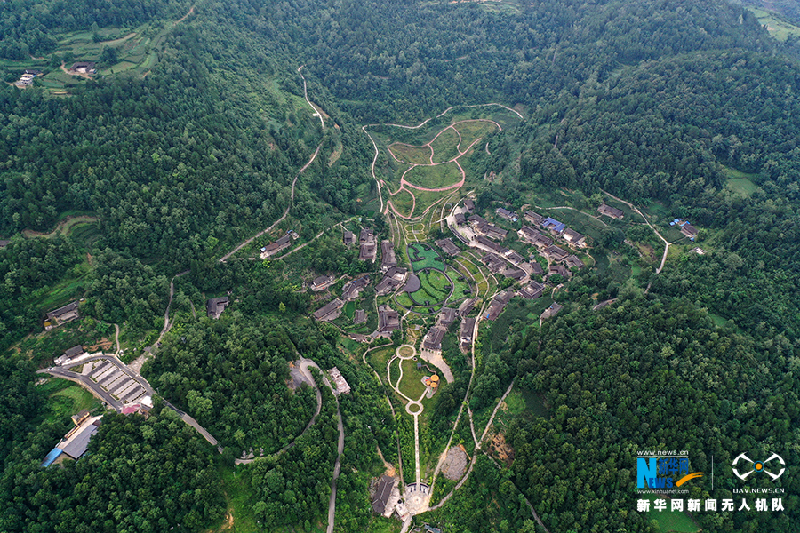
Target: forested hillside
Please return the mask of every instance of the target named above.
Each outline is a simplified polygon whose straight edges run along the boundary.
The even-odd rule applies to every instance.
[[[334,531],[400,531],[400,523],[372,516],[373,480],[396,468],[404,481],[432,473],[450,437],[475,466],[464,485],[438,480],[431,511],[413,518],[450,531],[542,531],[533,509],[550,532],[664,531],[652,515],[636,512],[636,449],[689,449],[697,470],[724,469],[715,493],[694,486],[691,497],[742,498],[728,466],[737,453],[781,454],[788,469],[776,484],[762,478],[755,486],[783,488],[784,512],[687,514],[696,531],[795,531],[798,520],[798,351],[800,347],[800,71],[797,36],[776,39],[750,10],[721,0],[566,0],[474,2],[411,0],[178,0],[0,3],[0,69],[6,81],[17,80],[30,66],[47,70],[24,86],[0,86],[0,444],[0,531],[216,531],[220,526],[244,531],[323,530],[338,474]],[[432,304],[399,312],[402,331],[379,334],[379,306],[400,306],[373,288],[388,269],[359,255],[359,230],[368,227],[396,248],[400,266],[416,269],[400,245],[452,237],[445,216],[469,193],[489,218],[501,207],[534,210],[586,226],[587,248],[572,247],[579,266],[535,276],[545,287],[534,301],[514,300],[497,321],[485,320],[492,296],[517,287],[455,241],[456,255],[440,260],[455,276],[445,288],[477,296],[475,342],[448,331],[441,350],[455,372],[418,419],[398,401],[402,370],[389,370],[401,343],[421,343]],[[106,413],[86,457],[44,469],[41,460],[70,427],[70,403],[37,382],[55,358],[76,343],[131,363],[158,393],[149,418]],[[387,206],[403,194],[386,183],[406,163],[383,145],[430,150],[430,169],[450,135],[452,157],[464,157],[461,186],[418,188],[434,210],[406,225]],[[132,50],[135,32],[150,56],[146,67],[79,75],[66,69],[86,50],[69,39],[93,40],[106,59]],[[361,275],[370,275],[364,297],[347,302],[329,325],[309,317]],[[297,377],[302,360],[341,371],[352,392],[335,396],[327,374]],[[78,302],[78,320],[45,333],[44,314],[71,301]],[[469,129],[447,131],[455,114],[461,122],[482,121],[497,129],[465,141]],[[509,247],[536,262],[515,232],[528,221],[507,222]],[[421,360],[410,363],[415,395],[426,392]],[[624,220],[601,217],[596,208],[607,201],[624,210]],[[178,416],[183,411],[216,439],[217,449]],[[691,241],[668,223],[689,221],[700,230]],[[223,316],[210,319],[209,298],[227,298]],[[417,145],[423,122],[444,128]],[[70,82],[63,91],[44,81],[53,72]],[[421,447],[429,462],[416,474],[412,458]],[[556,300],[564,306],[556,318],[539,317]],[[504,455],[488,444],[495,433],[505,437]],[[281,237],[289,247],[271,256],[266,248]],[[330,287],[317,291],[311,285],[330,274]],[[345,231],[355,231],[356,246],[341,242]],[[791,20],[793,6],[773,2]],[[508,124],[491,112],[499,109],[513,118]]]

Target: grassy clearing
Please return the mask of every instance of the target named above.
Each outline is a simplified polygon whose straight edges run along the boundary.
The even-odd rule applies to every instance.
[[[451,128],[449,128],[440,132],[436,138],[429,144],[433,150],[433,163],[440,163],[450,161],[460,155],[458,148],[460,139],[458,132]]]
[[[435,188],[440,188],[453,186],[460,182],[462,176],[458,166],[454,163],[444,163],[433,166],[418,166],[414,168],[405,175],[406,181],[418,187]],[[441,196],[446,191],[440,191],[437,196]]]
[[[46,234],[27,229],[21,231],[26,238],[39,237],[51,238],[57,235],[63,236],[69,234],[71,230],[75,229],[80,226],[88,226],[96,223],[98,219],[95,217],[84,215],[78,215],[74,216],[68,216],[60,221],[50,233]]]
[[[496,419],[502,421],[500,425],[509,423],[514,418],[523,415],[531,414],[536,417],[545,418],[549,418],[551,414],[544,404],[543,400],[540,396],[528,392],[524,392],[516,388],[506,397],[505,406],[501,406]]]
[[[425,268],[435,268],[443,271],[445,266],[438,253],[429,246],[418,243],[407,245],[408,256],[412,264],[412,269],[416,272]]]
[[[382,516],[373,516],[369,524],[368,523],[367,533],[399,533],[402,529],[403,523],[398,520],[386,518]]]
[[[437,192],[421,191],[417,190],[414,194],[416,199],[415,216],[419,216],[429,208],[435,204],[439,204],[435,209],[440,209],[440,201],[445,197],[454,193],[458,189],[452,189],[447,191]]]
[[[385,382],[386,378],[386,369],[388,361],[395,355],[395,347],[387,347],[372,351],[367,354],[366,358],[374,370],[381,376],[381,380]]]
[[[233,517],[233,522],[236,532],[249,533],[255,533],[262,530],[258,525],[252,509],[254,503],[251,497],[249,468],[245,466],[229,467],[221,469],[220,473],[222,481],[222,486],[228,501],[228,511]]]
[[[344,308],[344,312],[349,320],[353,321],[352,320],[354,316],[355,310],[356,305],[354,301],[349,301],[345,306]]]
[[[88,392],[79,386],[67,380],[53,378],[36,388],[38,393],[47,398],[45,420],[55,422],[62,421],[83,410],[91,411],[102,406],[101,403]]]
[[[753,173],[747,173],[727,167],[723,167],[723,171],[727,178],[725,188],[736,194],[746,198],[750,196],[759,190],[759,186],[755,183],[758,179],[758,175]]]
[[[761,25],[765,26],[768,31],[773,37],[782,42],[786,41],[790,35],[800,36],[800,28],[782,19],[777,15],[771,12],[747,6],[747,9],[753,12]]]
[[[673,226],[665,225],[667,226],[658,227],[659,231],[666,240],[671,243],[679,242],[683,240],[689,240],[681,233],[679,225]]]
[[[725,187],[735,193],[747,198],[759,190],[759,187],[748,178],[731,178],[726,181]]]
[[[460,146],[462,151],[472,144],[477,139],[483,137],[497,130],[497,126],[490,122],[474,120],[453,125],[457,129],[461,136],[461,144]],[[474,148],[481,148],[479,145]]]
[[[387,148],[399,162],[413,164],[430,164],[431,148],[426,146],[413,146],[402,143],[394,143],[387,147]]]
[[[652,510],[652,502],[661,496],[655,495],[645,495],[645,497],[651,501],[651,510],[647,513],[649,520],[655,520],[659,525],[659,531],[666,533],[672,532],[679,533],[694,533],[700,531],[699,526],[694,522],[690,516],[684,513],[670,512],[670,498],[666,498],[668,506],[667,510],[663,511],[658,511]]]
[[[648,218],[653,225],[665,225],[676,217],[674,211],[664,204],[655,201],[646,206],[637,206],[641,211],[645,213]],[[645,221],[638,214],[634,212],[625,204],[618,203],[613,201],[607,203],[624,211],[625,215],[624,221],[630,223],[644,223]]]
[[[420,380],[431,375],[423,369],[417,370],[415,361],[411,360],[402,360],[403,378],[400,384],[400,389],[407,397],[417,400],[425,392],[426,388],[424,384]]]
[[[708,313],[708,315],[717,327],[724,327],[727,321],[725,318],[717,314],[712,313]]]
[[[401,359],[397,359],[389,365],[389,375],[390,385],[393,386],[396,384],[400,376],[400,364],[402,361]]]

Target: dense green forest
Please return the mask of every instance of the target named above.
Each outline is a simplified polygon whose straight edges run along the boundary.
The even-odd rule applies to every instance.
[[[146,420],[140,414],[127,417],[111,413],[105,415],[97,436],[91,442],[88,456],[78,461],[66,461],[62,467],[41,469],[41,459],[59,438],[59,427],[33,432],[25,441],[27,448],[17,450],[6,466],[0,485],[0,499],[3,503],[0,525],[4,531],[60,532],[65,531],[167,531],[179,525],[186,530],[196,531],[221,518],[224,510],[213,451],[192,429],[183,424],[172,411],[156,407]]]
[[[243,327],[239,324],[229,324],[225,320],[211,324],[202,323],[182,329],[179,337],[171,336],[149,368],[143,371],[164,395],[184,407],[227,446],[232,446],[238,449],[263,448],[265,454],[270,454],[292,441],[302,430],[314,412],[315,404],[313,389],[305,386],[294,393],[285,387],[280,387],[288,378],[289,362],[296,357],[296,348],[287,334],[279,324],[264,322]],[[282,395],[274,392],[283,388]]]
[[[725,466],[744,448],[762,453],[776,445],[788,457],[786,464],[797,463],[796,451],[785,445],[794,441],[794,428],[798,425],[797,390],[793,374],[795,365],[786,356],[791,346],[748,338],[729,330],[716,329],[708,316],[685,299],[627,298],[600,312],[577,311],[546,325],[538,335],[529,335],[517,373],[523,387],[544,392],[555,411],[553,418],[521,422],[509,431],[517,453],[513,467],[515,484],[533,501],[544,502],[537,508],[545,522],[558,530],[609,529],[625,523],[631,531],[646,530],[648,526],[631,513],[636,449],[678,444],[691,451],[694,469],[711,472],[711,457]],[[700,514],[696,518],[706,530],[755,531],[767,526],[751,514]],[[737,485],[730,471],[717,470],[715,497],[730,497]],[[781,478],[777,484],[785,490],[786,509],[797,507],[797,478]],[[768,518],[771,530],[788,532],[792,519],[789,514],[777,513]],[[571,488],[577,479],[583,485],[580,491]],[[693,498],[703,493],[697,488],[692,488]]]
[[[532,305],[514,302],[496,323],[481,323],[475,369],[448,335],[443,346],[456,380],[440,390],[422,446],[442,447],[462,405],[485,418],[512,381],[526,394],[543,398],[553,416],[520,415],[504,429],[514,462],[501,464],[479,450],[471,477],[445,506],[415,519],[458,531],[536,531],[525,497],[550,531],[657,531],[635,508],[635,455],[637,448],[688,448],[698,470],[729,463],[739,451],[780,452],[790,467],[776,485],[784,489],[785,513],[700,513],[692,518],[706,531],[795,531],[798,518],[798,363],[800,343],[800,147],[800,44],[796,36],[776,41],[750,10],[719,0],[562,0],[449,3],[418,0],[203,0],[37,2],[22,0],[0,4],[0,66],[4,80],[16,79],[36,56],[52,70],[75,55],[56,51],[69,32],[126,31],[148,22],[164,30],[164,40],[146,74],[96,76],[55,95],[37,81],[30,87],[0,86],[0,238],[12,241],[0,249],[0,462],[0,531],[199,531],[220,525],[227,505],[246,510],[255,530],[314,529],[325,521],[338,435],[337,405],[346,435],[337,500],[336,531],[379,529],[370,513],[369,481],[384,471],[378,453],[393,464],[412,447],[409,418],[392,416],[398,405],[337,327],[310,322],[319,297],[300,288],[310,274],[377,275],[378,266],[357,260],[359,250],[343,246],[338,222],[353,220],[391,236],[392,220],[375,213],[380,203],[370,170],[374,149],[361,126],[374,123],[415,124],[452,106],[500,103],[522,111],[522,125],[491,137],[474,165],[502,177],[476,189],[479,210],[517,201],[547,190],[578,191],[587,210],[605,191],[637,204],[646,212],[689,220],[701,229],[703,256],[676,242],[661,274],[628,246],[631,240],[664,247],[648,228],[607,224],[591,252],[631,267],[624,278],[611,268],[588,268],[574,275],[558,293],[565,310],[538,328]],[[116,322],[131,349],[154,343],[170,301],[175,321],[142,373],[162,396],[193,417],[220,441],[222,455],[158,402],[148,419],[107,414],[86,458],[43,470],[41,460],[71,424],[46,418],[49,399],[35,384],[37,362],[46,367],[56,352],[24,357],[19,342],[41,334],[43,313],[81,297],[80,313],[109,331]],[[324,385],[319,419],[304,432],[317,407],[314,387],[287,388],[291,363],[301,356],[342,371],[353,391],[335,399]],[[245,248],[254,254],[278,232],[296,231],[308,248],[283,260],[251,261],[243,254],[219,263],[236,245],[284,216],[276,230]],[[218,322],[204,317],[205,299],[229,294],[232,304]],[[718,479],[716,497],[730,497],[737,486],[726,472]],[[252,448],[267,458],[233,468],[233,459]],[[772,2],[787,20],[798,20],[796,5]],[[470,427],[462,420],[454,438],[470,444]],[[74,216],[88,217],[83,228],[59,230]],[[305,99],[300,66],[319,117]],[[618,297],[614,305],[593,312],[595,302]]]

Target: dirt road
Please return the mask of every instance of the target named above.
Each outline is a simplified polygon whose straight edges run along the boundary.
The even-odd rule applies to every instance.
[[[322,146],[321,142],[317,147],[314,153],[309,160],[299,171],[293,180],[291,186],[291,200],[289,205],[284,212],[282,216],[278,219],[269,227],[250,238],[244,241],[237,246],[230,252],[223,256],[219,261],[222,263],[226,262],[232,255],[251,243],[257,238],[269,232],[285,219],[293,206],[296,183],[299,177],[314,161],[319,153]]]

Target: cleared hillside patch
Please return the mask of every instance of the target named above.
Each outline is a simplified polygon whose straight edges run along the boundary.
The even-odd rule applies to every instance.
[[[415,167],[405,174],[405,180],[415,187],[432,189],[456,186],[461,181],[462,177],[461,171],[456,163],[445,163],[440,165],[428,166],[419,166]]]
[[[430,143],[430,146],[433,151],[433,163],[443,163],[457,158],[460,154],[458,148],[460,141],[460,137],[457,131],[450,127],[440,132]]]
[[[484,137],[498,129],[497,125],[492,122],[485,120],[472,120],[458,123],[453,126],[460,134],[461,138],[461,150],[463,151],[467,149],[476,139]]]
[[[387,148],[397,161],[402,163],[417,164],[430,164],[431,148],[427,146],[414,146],[402,143],[394,143]]]

